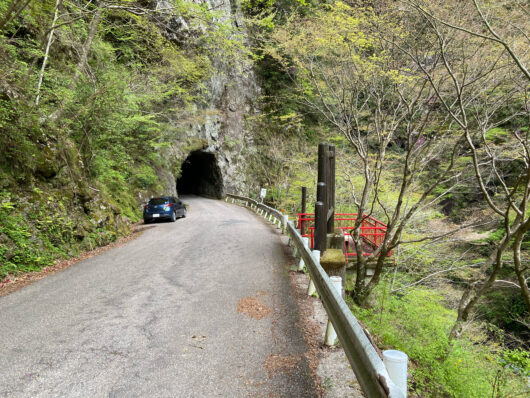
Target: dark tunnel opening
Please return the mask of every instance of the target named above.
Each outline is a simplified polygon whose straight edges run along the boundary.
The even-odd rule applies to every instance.
[[[223,196],[223,182],[221,173],[214,154],[198,150],[190,153],[186,160],[182,163],[181,170],[181,175],[177,180],[177,191],[179,195],[191,194],[221,199]]]

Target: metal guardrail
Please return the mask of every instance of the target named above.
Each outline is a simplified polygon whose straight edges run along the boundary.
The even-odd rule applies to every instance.
[[[229,194],[227,197],[244,202],[264,211],[281,221],[287,233],[304,261],[328,316],[332,323],[352,368],[365,395],[370,398],[403,398],[404,394],[391,380],[385,366],[358,322],[339,293],[333,286],[326,272],[314,258],[309,248],[305,246],[302,237],[292,222],[288,221],[286,217],[279,211],[249,198]]]
[[[267,213],[272,215],[273,216],[277,219],[283,221],[283,216],[285,215],[281,212],[275,209],[257,201],[246,197],[231,194],[227,194],[227,197],[233,198],[233,199],[253,204],[256,208],[261,209]]]

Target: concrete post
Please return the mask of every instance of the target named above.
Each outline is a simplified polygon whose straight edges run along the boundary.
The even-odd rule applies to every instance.
[[[325,262],[321,262],[322,266],[325,270],[329,276],[341,276],[343,283],[343,297],[345,292],[346,272],[347,260],[345,256],[339,256],[339,260],[340,262],[329,264]],[[327,234],[327,248],[339,250],[344,254],[344,234],[340,228],[336,228],[333,234]],[[338,255],[338,251],[336,254]]]
[[[344,287],[346,266],[346,259],[343,253],[342,249],[332,249],[330,248],[325,251],[320,260],[320,263],[322,267],[330,277],[332,276],[336,276],[340,277],[343,282],[343,286],[342,291],[344,291]]]
[[[337,335],[330,320],[328,319],[326,332],[325,335],[325,344],[328,346],[333,346],[337,344]],[[336,276],[332,276],[330,279],[335,290],[342,296],[342,281],[341,277]]]
[[[401,351],[395,350],[386,350],[382,352],[383,356],[383,362],[389,374],[390,378],[395,385],[402,391],[405,398],[406,398],[407,394],[407,370],[408,358],[407,354]]]
[[[300,261],[298,266],[298,270],[299,272],[303,271],[305,264],[302,256],[300,259]],[[305,246],[307,248],[309,245],[309,238],[307,237],[303,237],[302,240],[304,244],[304,248]]]
[[[310,278],[307,294],[310,296],[314,295],[316,293],[316,289],[314,284],[311,278]],[[316,261],[314,262],[320,263],[320,251],[318,250],[313,250],[312,253],[313,259]]]
[[[283,218],[282,223],[282,233],[285,233],[287,228],[287,224],[289,219],[288,215],[283,215],[282,218]]]

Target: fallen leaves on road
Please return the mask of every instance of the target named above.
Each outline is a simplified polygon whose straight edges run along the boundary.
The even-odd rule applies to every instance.
[[[291,370],[296,367],[302,357],[299,355],[290,355],[274,354],[270,354],[265,361],[264,366],[268,372],[269,378],[271,378],[278,373],[287,373],[290,377],[291,373]]]
[[[237,311],[241,313],[245,314],[252,318],[258,319],[259,320],[270,315],[273,310],[269,307],[262,303],[258,298],[266,293],[264,292],[259,292],[255,297],[247,297],[242,299],[238,302]]]

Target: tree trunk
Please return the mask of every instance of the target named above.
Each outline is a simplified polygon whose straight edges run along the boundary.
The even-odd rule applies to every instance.
[[[37,91],[35,101],[35,105],[38,106],[40,99],[40,91],[42,86],[46,65],[49,57],[49,53],[53,39],[54,34],[55,30],[54,27],[58,18],[58,12],[63,0],[56,0],[55,10],[54,17],[52,23],[52,27],[50,31],[46,48],[45,53],[44,59],[41,68],[41,70],[37,87]]]
[[[525,274],[525,269],[522,264],[521,259],[521,247],[522,241],[524,237],[530,226],[530,218],[517,233],[513,246],[513,250],[514,264],[515,272],[520,286],[521,294],[529,312],[530,312],[530,292],[526,281]]]
[[[457,319],[451,330],[449,338],[451,340],[455,339],[460,333],[462,324],[468,320],[469,316],[480,298],[488,291],[495,281],[498,273],[502,266],[502,256],[508,245],[513,235],[505,235],[488,259],[485,264],[480,270],[481,274],[485,275],[486,271],[493,265],[495,265],[490,275],[482,281],[482,285],[478,289],[479,280],[470,283],[464,292],[459,303]]]
[[[81,71],[86,65],[91,46],[95,37],[102,15],[103,11],[103,7],[99,7],[96,11],[90,23],[87,37],[82,47],[81,52],[81,56],[76,66],[75,72],[71,82],[69,86],[70,91],[74,90],[78,82],[81,75]],[[66,99],[63,99],[57,109],[50,117],[52,120],[56,120],[60,119],[64,110],[66,103]]]

